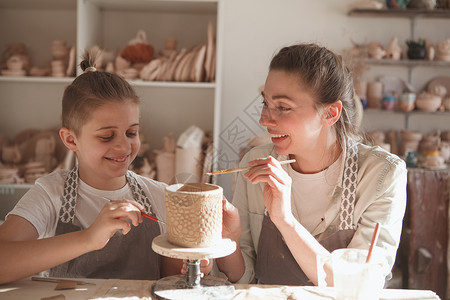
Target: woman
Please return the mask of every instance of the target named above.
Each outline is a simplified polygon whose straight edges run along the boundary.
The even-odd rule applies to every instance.
[[[217,266],[233,282],[256,282],[266,284],[290,284],[294,285],[317,284],[316,255],[329,255],[334,249],[346,247],[368,249],[376,222],[380,223],[381,227],[375,255],[384,261],[385,276],[390,273],[399,243],[406,202],[406,167],[404,161],[378,147],[373,147],[362,144],[355,125],[355,111],[354,92],[351,75],[340,57],[327,49],[314,44],[300,44],[284,48],[272,59],[262,95],[263,101],[260,123],[271,135],[272,143],[254,148],[245,155],[240,166],[253,166],[248,172],[238,176],[233,202],[239,212],[240,218],[236,218],[235,209],[228,203],[224,210],[224,234],[238,242],[240,249],[231,255],[217,260]],[[279,160],[296,159],[294,163],[281,166]],[[331,276],[327,276],[328,283],[332,284]]]

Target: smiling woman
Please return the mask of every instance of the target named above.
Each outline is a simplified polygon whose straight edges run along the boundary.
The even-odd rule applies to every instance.
[[[65,89],[62,102],[62,126],[60,136],[64,144],[77,155],[77,163],[73,170],[58,170],[37,180],[34,186],[25,194],[0,227],[0,283],[16,280],[43,271],[49,272],[51,276],[60,277],[114,278],[135,279],[158,279],[162,276],[176,274],[181,271],[182,261],[161,257],[151,249],[152,239],[164,232],[165,227],[149,219],[142,219],[142,212],[165,223],[164,196],[165,184],[138,175],[128,170],[140,147],[139,132],[139,100],[129,83],[117,75],[95,70],[95,53],[86,53],[80,65],[84,72]]]
[[[406,169],[404,161],[378,147],[372,147],[362,144],[358,131],[352,78],[341,57],[329,50],[314,44],[300,44],[282,48],[272,59],[262,94],[263,106],[259,122],[271,135],[271,143],[253,148],[242,159],[240,167],[251,166],[249,170],[238,175],[234,197],[232,203],[237,209],[230,208],[223,216],[227,228],[233,228],[228,235],[240,244],[240,250],[227,257],[217,259],[218,268],[232,281],[241,283],[256,282],[265,284],[302,285],[317,284],[317,256],[327,256],[332,251],[339,248],[353,248],[368,249],[375,224],[380,223],[380,236],[373,252],[383,264],[383,275],[388,276],[393,265],[399,243],[406,201]],[[282,166],[279,162],[288,159],[295,159],[294,163]],[[331,266],[325,269],[331,275]]]

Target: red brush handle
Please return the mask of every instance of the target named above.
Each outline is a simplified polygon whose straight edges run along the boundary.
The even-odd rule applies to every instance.
[[[141,212],[141,214],[142,216],[154,221],[156,222],[160,221],[155,217],[150,215],[143,212]]]

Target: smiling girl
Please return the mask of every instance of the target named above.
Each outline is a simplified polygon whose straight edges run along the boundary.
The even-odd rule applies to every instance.
[[[152,239],[166,230],[158,223],[141,217],[141,212],[153,215],[161,220],[165,221],[164,196],[165,184],[140,176],[128,170],[140,147],[139,132],[139,99],[130,84],[117,75],[95,70],[95,55],[86,52],[80,65],[84,73],[77,77],[65,90],[62,102],[62,127],[59,134],[66,147],[76,153],[77,165],[71,170],[58,170],[37,180],[35,184],[23,197],[9,214],[0,229],[0,283],[9,282],[47,270],[50,276],[69,277],[144,279],[158,279],[163,276],[180,273],[182,262],[158,256],[151,248]]]

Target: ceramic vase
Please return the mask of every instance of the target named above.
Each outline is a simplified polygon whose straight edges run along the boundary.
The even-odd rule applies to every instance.
[[[202,248],[214,246],[222,240],[222,206],[223,190],[220,186],[203,183],[189,183],[187,184],[176,184],[168,186],[165,190],[166,222],[167,238],[170,243],[183,247],[194,248]]]
[[[383,83],[382,83],[378,81],[373,81],[368,83],[367,89],[368,107],[371,108],[377,108],[377,109],[381,107],[381,101],[383,97]]]

